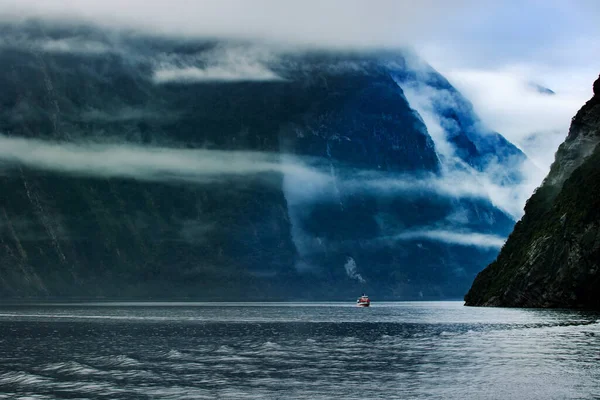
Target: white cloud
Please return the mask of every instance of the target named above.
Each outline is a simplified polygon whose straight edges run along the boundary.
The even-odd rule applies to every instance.
[[[446,162],[458,162],[455,152],[455,148],[448,140],[446,131],[443,126],[438,113],[434,111],[434,102],[447,104],[450,108],[460,110],[454,99],[449,94],[446,90],[442,90],[434,89],[421,81],[426,77],[427,72],[422,70],[422,67],[414,64],[410,66],[415,70],[417,74],[422,76],[418,77],[416,82],[400,83],[404,93],[411,107],[416,110],[427,128],[427,131],[434,142],[437,154]],[[413,61],[412,57],[407,60]]]
[[[452,2],[428,0],[417,3],[407,0],[379,0],[373,3],[360,0],[311,0],[301,1],[255,0],[189,1],[101,0],[19,0],[0,0],[0,19],[13,22],[27,17],[37,17],[61,22],[94,23],[111,27],[139,30],[156,35],[178,35],[207,39],[220,38],[260,40],[279,43],[288,51],[300,46],[359,48],[413,46],[424,59],[438,69],[472,101],[483,122],[521,147],[542,171],[537,181],[545,174],[558,144],[565,137],[571,117],[590,95],[590,88],[600,68],[596,55],[600,52],[600,26],[597,22],[599,2],[591,0],[522,2],[517,0],[494,2],[463,0]],[[157,82],[269,80],[280,78],[263,59],[235,59],[227,56],[221,60],[194,62],[161,62],[156,65],[154,77]],[[96,53],[111,50],[105,44],[74,38],[49,41],[40,45],[48,51],[74,51]],[[539,83],[555,91],[557,96],[543,96],[530,89],[529,82]]]
[[[314,169],[302,164],[282,163],[277,154],[253,152],[205,150],[201,149],[176,149],[172,148],[135,146],[124,144],[84,144],[60,143],[31,139],[13,138],[0,135],[0,169],[9,169],[16,165],[67,174],[108,178],[128,178],[152,181],[178,181],[205,182],[229,176],[237,176],[272,173],[283,173],[297,177],[298,181],[325,182],[329,179]]]
[[[474,104],[474,111],[482,121],[481,131],[491,130],[499,132],[527,155],[530,161],[524,162],[517,157],[512,161],[498,163],[492,159],[488,160],[484,172],[476,171],[457,157],[454,145],[448,140],[446,130],[448,121],[441,118],[434,105],[444,104],[454,110],[461,107],[448,91],[435,88],[425,84],[428,71],[427,66],[413,65],[420,77],[416,82],[402,83],[403,90],[410,104],[421,116],[435,144],[442,166],[441,178],[429,179],[419,184],[450,195],[487,197],[496,206],[518,219],[522,216],[525,203],[547,174],[554,159],[554,153],[567,134],[572,117],[591,95],[591,84],[595,75],[588,70],[589,82],[585,85],[588,90],[582,90],[572,78],[557,78],[548,73],[544,75],[541,68],[509,68],[497,71],[483,70],[450,69],[442,72],[461,93]],[[540,93],[532,83],[537,75],[538,82],[563,82],[562,85],[550,86],[557,93],[553,95]],[[505,179],[511,171],[520,173],[523,179],[518,183],[507,183]],[[390,187],[407,184],[405,182],[391,183]]]
[[[159,83],[177,82],[180,83],[206,82],[217,81],[225,82],[248,81],[266,81],[279,80],[283,79],[265,67],[257,64],[258,65],[248,65],[244,66],[230,65],[203,68],[193,67],[157,69],[154,73],[154,82]]]
[[[357,265],[355,261],[352,257],[347,257],[346,264],[345,262],[344,268],[348,277],[351,279],[359,281],[359,282],[364,284],[365,280],[358,272],[358,270]]]
[[[479,172],[472,169],[448,169],[439,176],[432,174],[419,176],[401,175],[389,173],[381,173],[371,172],[354,174],[344,185],[358,191],[374,191],[384,194],[408,193],[413,192],[430,192],[439,195],[454,198],[469,198],[489,200],[492,204],[515,219],[519,219],[522,215],[525,202],[537,185],[530,179],[526,178],[523,183],[508,185],[502,185],[490,175],[484,172]]]
[[[470,175],[474,172],[456,173],[442,177],[431,175],[416,177],[384,173],[347,170],[339,177],[330,176],[317,160],[273,153],[195,149],[180,149],[163,147],[135,146],[127,144],[86,144],[62,143],[30,139],[0,136],[0,171],[8,172],[12,167],[21,165],[36,169],[83,176],[128,178],[152,181],[181,181],[202,182],[219,180],[224,177],[271,173],[281,173],[285,176],[286,194],[294,204],[325,200],[338,201],[334,184],[343,185],[345,191],[369,191],[392,194],[422,191],[457,198],[478,198],[491,199],[501,209],[518,214],[520,210],[514,209],[515,195],[512,188],[502,187],[488,180],[485,175]]]
[[[543,178],[559,143],[566,135],[571,118],[575,112],[591,94],[591,84],[597,76],[595,55],[600,51],[600,42],[595,35],[599,28],[594,18],[599,3],[585,0],[547,5],[546,1],[523,4],[515,0],[494,3],[465,0],[447,5],[436,0],[427,0],[416,5],[408,0],[381,0],[373,4],[358,0],[314,0],[291,2],[275,0],[171,1],[81,1],[77,0],[19,1],[0,0],[0,19],[13,20],[32,16],[61,21],[92,22],[105,26],[140,30],[158,35],[179,35],[206,38],[261,39],[279,43],[277,50],[293,51],[299,45],[315,45],[321,47],[395,47],[411,44],[474,104],[475,110],[486,126],[499,132],[520,147],[540,168],[527,168],[522,171],[528,177],[522,185],[500,186],[492,168],[485,174],[477,173],[458,163],[445,170],[442,178],[426,177],[419,182],[399,176],[383,175],[363,185],[374,190],[430,190],[450,196],[490,198],[494,204],[516,218],[520,217],[524,202]],[[233,81],[282,79],[276,72],[277,58],[269,51],[254,45],[250,48],[239,45],[197,55],[175,56],[160,53],[152,62],[156,83],[174,82]],[[76,38],[50,40],[39,45],[49,51],[72,51],[94,53],[111,50],[111,45]],[[421,107],[420,111],[441,155],[451,159],[454,149],[443,138],[443,130],[432,113]],[[554,89],[556,96],[542,95],[531,89],[530,81]],[[520,10],[513,25],[506,23],[508,17],[515,17],[514,10]],[[323,188],[319,185],[308,195],[299,197],[310,198]],[[520,41],[507,41],[514,32],[519,33]]]
[[[501,133],[509,140],[521,148],[542,171],[545,176],[554,157],[554,153],[567,134],[571,119],[577,111],[591,96],[591,85],[599,71],[581,71],[573,76],[586,76],[574,82],[572,78],[555,76],[551,73],[545,76],[542,69],[531,66],[514,66],[498,70],[485,70],[459,69],[446,71],[446,76],[474,105],[476,112],[490,128]],[[531,86],[531,82],[541,82],[557,93],[550,95],[540,93]]]
[[[231,44],[227,45],[221,45],[214,49],[197,54],[176,57],[168,56],[163,60],[157,62],[153,78],[156,83],[176,82],[181,83],[210,82],[214,81],[223,82],[254,81],[275,81],[284,79],[268,68],[268,63],[276,63],[278,59],[274,52],[274,47],[251,45],[242,46]]]
[[[32,39],[22,35],[6,35],[0,38],[0,47],[5,48],[15,48],[23,50],[30,50],[49,53],[71,53],[93,55],[98,55],[113,52],[118,52],[119,50],[108,43],[76,37],[71,37],[59,39],[52,39],[48,38],[42,39]]]
[[[429,240],[439,241],[450,244],[488,248],[501,248],[506,240],[506,238],[494,235],[471,232],[467,232],[443,230],[430,230],[425,229],[421,230],[415,230],[403,232],[397,235],[393,236],[394,239],[399,240],[430,239]]]
[[[213,38],[256,39],[305,45],[334,46],[396,46],[409,40],[428,36],[440,26],[432,22],[457,14],[462,8],[477,3],[472,0],[458,0],[449,5],[435,0],[422,0],[418,5],[408,0],[378,0],[374,3],[357,0],[315,0],[293,1],[267,0],[197,0],[193,1],[183,0],[129,0],[125,2],[118,0],[41,0],[0,0],[0,14],[10,21],[33,16],[57,20],[73,20],[98,23],[107,26],[134,28],[157,34],[166,34]]]
[[[52,40],[50,39],[31,43],[32,46],[37,47],[46,52],[61,53],[72,53],[95,54],[101,54],[113,51],[113,50],[109,45],[105,43],[77,38],[72,38],[58,39]]]
[[[498,59],[509,59],[513,62],[543,58],[550,60],[582,65],[582,58],[573,58],[574,51],[588,61],[593,59],[595,53],[585,46],[586,38],[596,38],[599,31],[597,18],[600,8],[596,0],[550,1],[531,1],[507,0],[499,2],[468,0],[443,1],[437,0],[377,0],[371,3],[360,0],[314,0],[292,1],[270,0],[168,0],[43,0],[0,0],[0,18],[12,22],[32,17],[54,20],[63,24],[67,21],[139,30],[159,35],[164,34],[211,38],[257,39],[305,45],[359,47],[396,47],[410,43],[421,49],[426,47],[445,50],[445,59],[454,58],[473,64],[499,65]],[[565,51],[552,51],[559,47]]]

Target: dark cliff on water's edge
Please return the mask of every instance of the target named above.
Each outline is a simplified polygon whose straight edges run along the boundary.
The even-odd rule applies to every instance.
[[[550,173],[526,204],[524,216],[516,225],[496,260],[479,274],[465,297],[466,305],[473,306],[549,307],[589,308],[600,309],[600,76],[593,86],[594,95],[573,118],[568,136],[557,152]]]

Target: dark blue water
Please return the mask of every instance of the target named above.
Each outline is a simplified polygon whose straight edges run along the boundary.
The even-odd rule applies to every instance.
[[[594,313],[554,310],[524,310],[463,307],[460,302],[425,302],[421,303],[375,303],[372,308],[358,308],[350,304],[219,304],[202,303],[41,305],[0,306],[0,399],[24,399],[327,399],[336,398],[359,399],[581,399],[600,398],[600,316]]]

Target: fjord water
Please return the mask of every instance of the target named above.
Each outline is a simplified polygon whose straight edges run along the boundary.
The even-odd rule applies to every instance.
[[[389,398],[444,399],[578,399],[600,397],[600,314],[580,311],[484,308],[464,308],[461,302],[406,302],[402,303],[376,303],[371,309],[340,303],[122,303],[21,305],[1,306],[0,311],[0,399],[181,399],[246,398],[269,399]]]

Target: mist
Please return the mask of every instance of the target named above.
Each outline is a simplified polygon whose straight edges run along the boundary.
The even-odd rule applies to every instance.
[[[503,169],[493,162],[483,171],[476,171],[457,160],[453,146],[446,140],[442,121],[436,120],[428,103],[438,94],[419,88],[404,90],[410,103],[420,114],[443,162],[441,175],[409,176],[386,172],[346,170],[334,178],[320,162],[266,153],[140,146],[120,143],[62,143],[0,136],[0,174],[8,174],[19,166],[69,175],[134,179],[159,182],[217,182],[232,177],[280,174],[291,181],[286,192],[287,203],[300,206],[321,201],[337,202],[336,184],[352,191],[394,195],[429,192],[455,199],[469,198],[486,199],[516,220],[522,215],[524,203],[545,175],[558,145],[566,135],[571,116],[591,94],[590,68],[580,67],[591,63],[599,42],[592,36],[597,30],[581,10],[597,9],[593,2],[576,1],[568,10],[535,2],[521,4],[513,0],[494,4],[465,0],[448,4],[432,0],[419,3],[389,0],[367,3],[359,0],[286,2],[261,0],[194,1],[73,1],[0,0],[0,20],[14,24],[35,17],[62,27],[96,25],[107,29],[107,41],[88,40],[78,37],[0,43],[50,53],[75,53],[95,57],[118,52],[127,63],[142,61],[151,65],[149,78],[156,85],[214,82],[276,81],[286,79],[277,73],[277,51],[293,52],[314,49],[373,50],[410,46],[468,98],[485,126],[500,133],[517,145],[538,166],[515,165],[525,179],[521,183],[500,184]],[[119,40],[122,35],[139,34],[163,38],[242,41],[260,44],[223,47],[201,54],[132,53]],[[459,221],[456,230],[427,228],[399,233],[395,240],[429,239],[449,243],[490,248],[500,248],[504,238],[461,230]],[[153,118],[146,110],[129,108],[118,114],[92,109],[80,118],[92,121],[129,121]],[[548,96],[532,90],[531,82],[553,89],[557,95]],[[525,17],[509,23],[517,7]],[[520,34],[518,44],[508,39],[514,30]],[[569,23],[561,25],[562,12]]]
[[[269,68],[270,63],[277,64],[279,61],[275,52],[276,48],[257,44],[248,44],[243,46],[230,43],[226,45],[220,45],[199,55],[189,55],[185,57],[174,57],[170,55],[164,60],[154,61],[155,67],[153,78],[157,84],[167,83],[226,82],[261,81],[276,81],[285,79]]]
[[[362,192],[369,191],[383,195],[397,195],[403,193],[430,193],[456,199],[464,198],[489,200],[495,206],[516,220],[522,216],[524,203],[536,186],[529,178],[522,183],[517,183],[510,185],[504,185],[497,182],[490,175],[472,170],[448,169],[440,175],[429,174],[418,176],[412,176],[400,174],[371,172],[359,172],[344,183],[353,190]]]
[[[211,40],[256,41],[290,51],[309,48],[354,50],[411,47],[472,101],[476,112],[490,129],[499,132],[522,149],[542,171],[532,180],[539,183],[547,171],[557,147],[565,136],[572,115],[591,95],[590,84],[597,76],[598,62],[595,55],[600,53],[600,30],[595,17],[600,11],[597,2],[586,0],[567,2],[520,2],[513,0],[492,3],[463,0],[448,3],[432,0],[416,3],[405,0],[380,0],[371,4],[356,0],[339,0],[283,2],[273,0],[175,1],[98,1],[50,0],[42,2],[31,0],[0,0],[0,20],[13,24],[33,18],[55,23],[59,26],[73,25],[82,26],[93,24],[114,30],[109,36],[118,39],[121,33],[139,32],[157,36]],[[247,55],[258,52],[254,49],[242,57],[225,54],[201,65],[173,60],[156,63],[153,79],[158,83],[186,83],[216,81],[264,81],[281,79],[264,61]],[[34,47],[49,52],[78,52],[92,55],[125,50],[110,44],[73,37],[34,43]],[[531,90],[531,82],[555,90],[557,96],[546,96]]]
[[[133,29],[153,34],[201,38],[252,39],[306,46],[331,47],[393,47],[430,36],[435,26],[432,21],[440,22],[458,14],[463,9],[477,3],[471,0],[460,0],[447,5],[434,0],[421,1],[418,5],[406,0],[379,0],[373,4],[358,0],[311,0],[299,2],[284,2],[273,0],[258,0],[250,2],[242,0],[225,0],[217,2],[204,0],[191,2],[183,0],[163,1],[150,1],[132,0],[125,2],[115,0],[95,1],[52,0],[41,2],[33,0],[22,0],[17,4],[8,0],[0,0],[0,15],[11,21],[29,18],[42,18],[59,22],[95,23],[106,27]]]
[[[477,129],[481,141],[485,141],[487,136],[496,135],[481,121],[473,120],[473,127],[461,127],[452,119],[446,118],[434,109],[442,107],[470,114],[470,103],[462,103],[457,94],[444,89],[439,89],[424,83],[429,72],[429,66],[412,65],[423,77],[419,80],[401,85],[411,107],[418,112],[435,144],[442,168],[440,176],[434,176],[416,183],[418,187],[457,197],[477,197],[489,199],[493,204],[517,220],[522,216],[525,203],[533,191],[541,182],[549,169],[550,163],[542,163],[539,167],[515,155],[500,161],[501,155],[489,154],[482,161],[484,170],[478,170],[469,165],[458,156],[456,147],[449,139],[449,135],[463,135],[469,137],[471,129]],[[387,182],[383,180],[378,186],[392,188],[416,185],[405,180]],[[522,179],[516,180],[510,178],[516,173]]]
[[[0,172],[7,175],[22,167],[75,176],[103,178],[120,178],[156,182],[185,182],[199,184],[226,182],[228,178],[277,174],[283,176],[286,183],[286,198],[291,207],[290,212],[293,220],[295,209],[312,203],[341,201],[335,187],[342,185],[346,196],[354,192],[382,196],[409,196],[413,194],[427,192],[450,198],[473,198],[490,199],[498,208],[516,213],[513,188],[498,186],[469,174],[413,176],[390,173],[343,168],[336,178],[329,174],[325,160],[260,152],[230,151],[143,146],[120,143],[69,143],[9,137],[0,135]],[[500,247],[505,238],[460,230],[460,223],[453,223],[457,231],[424,229],[399,233],[393,240],[403,240],[421,238],[455,244],[485,247]],[[293,227],[296,238],[301,238],[304,233]],[[353,275],[350,268],[349,276],[360,281],[359,275]],[[303,249],[302,240],[298,239],[299,251]],[[198,230],[190,227],[190,232]]]
[[[500,132],[509,140],[521,148],[525,153],[540,169],[542,173],[537,177],[538,185],[548,171],[558,145],[565,139],[572,118],[580,107],[591,97],[591,83],[597,74],[597,70],[591,67],[589,72],[584,70],[580,73],[591,75],[589,80],[573,81],[567,85],[560,81],[561,77],[545,78],[539,75],[538,80],[550,82],[549,86],[555,93],[550,95],[539,91],[531,84],[536,74],[526,67],[519,68],[514,67],[501,70],[484,71],[480,70],[456,70],[449,73],[449,78],[460,91],[475,104],[478,115],[494,130]],[[561,79],[570,80],[574,78],[566,76]],[[516,99],[511,102],[506,99]]]
[[[154,72],[154,78],[155,82],[160,83],[176,82],[180,83],[199,82],[229,82],[252,81],[270,81],[283,79],[263,66],[259,65],[253,65],[244,67],[232,66],[225,66],[205,68],[205,69],[194,67],[160,69]]]
[[[392,237],[395,240],[404,240],[427,239],[439,241],[450,244],[453,244],[465,246],[473,246],[477,247],[498,249],[502,247],[506,240],[505,238],[495,235],[472,232],[467,232],[459,230],[453,231],[447,230],[425,229],[419,230],[411,230],[400,233]]]
[[[309,166],[298,164],[281,164],[278,154],[238,151],[223,151],[199,149],[182,149],[162,147],[136,146],[127,144],[69,143],[52,142],[34,139],[14,138],[0,135],[0,168],[5,170],[21,166],[45,171],[102,178],[126,178],[157,182],[185,181],[202,183],[210,182],[228,177],[271,173],[288,174],[302,181],[319,182],[326,182],[328,178]]]
[[[477,175],[474,171],[457,171],[441,176],[433,174],[417,176],[355,169],[342,167],[339,175],[334,178],[330,175],[326,160],[314,158],[262,152],[191,149],[181,149],[169,147],[144,146],[121,143],[61,142],[11,137],[0,135],[0,170],[7,174],[16,167],[24,167],[57,173],[104,178],[123,178],[162,182],[179,181],[202,183],[217,181],[228,177],[275,173],[284,175],[290,182],[287,192],[292,196],[288,201],[298,205],[320,201],[339,201],[335,191],[335,184],[342,185],[348,193],[370,193],[389,196],[418,192],[428,192],[452,198],[476,198],[489,199],[499,208],[518,215],[520,211],[514,207],[515,196],[524,189],[520,186],[503,186],[494,183],[484,174]]]

